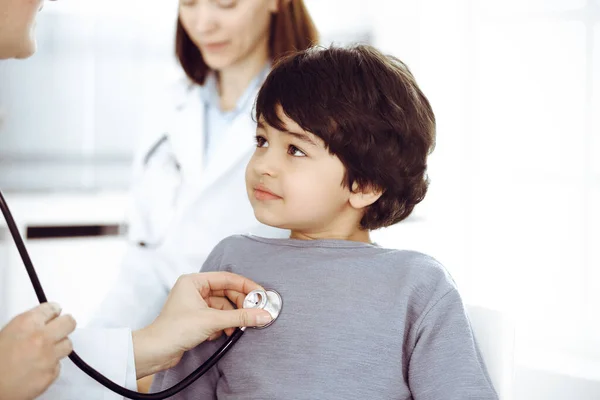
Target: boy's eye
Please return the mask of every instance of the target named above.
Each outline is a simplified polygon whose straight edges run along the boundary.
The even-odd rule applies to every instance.
[[[267,147],[268,145],[267,139],[262,136],[258,135],[256,135],[255,140],[256,140],[256,144],[258,148]]]
[[[196,0],[180,0],[180,2],[179,2],[181,6],[194,6],[196,4]]]
[[[306,155],[304,152],[295,146],[294,145],[290,145],[288,149],[288,154],[298,157],[305,157]]]

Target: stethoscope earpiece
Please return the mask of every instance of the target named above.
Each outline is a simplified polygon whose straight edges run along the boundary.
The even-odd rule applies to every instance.
[[[273,290],[266,290],[258,289],[250,292],[245,298],[243,304],[243,308],[250,309],[250,308],[259,309],[263,309],[269,312],[272,318],[270,322],[265,325],[254,327],[256,329],[263,329],[273,324],[280,314],[282,307],[282,298],[280,294]]]

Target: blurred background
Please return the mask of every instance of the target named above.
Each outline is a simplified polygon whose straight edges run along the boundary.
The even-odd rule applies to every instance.
[[[306,0],[322,36],[322,44],[366,42],[406,61],[432,104],[438,121],[437,147],[430,159],[430,193],[409,220],[373,235],[380,244],[390,247],[415,249],[433,255],[449,269],[468,303],[500,310],[514,321],[514,399],[600,399],[600,0]],[[26,61],[0,62],[0,185],[19,223],[48,294],[84,324],[117,275],[124,246],[122,225],[133,152],[139,135],[151,128],[145,121],[166,83],[179,72],[173,53],[173,36],[177,5],[176,1],[63,0],[46,5],[38,20],[38,54]],[[35,304],[35,298],[19,259],[4,231],[0,233],[0,280],[0,326],[17,313]]]

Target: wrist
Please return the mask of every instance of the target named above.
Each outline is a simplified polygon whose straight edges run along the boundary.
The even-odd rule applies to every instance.
[[[156,339],[156,335],[152,330],[151,326],[149,326],[132,332],[132,337],[134,353],[136,373],[136,378],[139,379],[154,374],[170,367],[171,360],[160,347],[160,340]]]

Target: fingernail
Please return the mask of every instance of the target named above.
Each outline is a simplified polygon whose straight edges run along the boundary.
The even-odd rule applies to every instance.
[[[270,322],[271,322],[272,318],[270,314],[268,313],[261,313],[261,314],[257,316],[257,324],[262,325],[264,325]]]
[[[49,302],[49,304],[52,308],[55,313],[60,314],[60,313],[62,310],[62,308],[58,303],[54,302]]]

